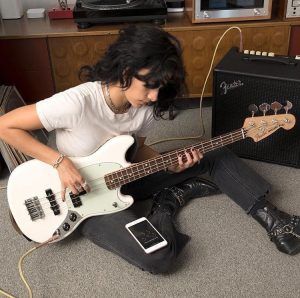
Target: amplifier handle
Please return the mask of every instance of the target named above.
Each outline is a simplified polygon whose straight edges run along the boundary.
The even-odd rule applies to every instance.
[[[297,63],[288,59],[284,59],[280,57],[276,58],[276,57],[255,57],[250,56],[252,57],[243,57],[244,60],[246,60],[258,62],[264,62],[269,63],[269,62],[273,63],[277,63],[287,65],[291,65],[296,66],[297,64]]]

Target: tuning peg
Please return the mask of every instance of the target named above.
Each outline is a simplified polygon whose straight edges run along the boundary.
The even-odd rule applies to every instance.
[[[270,106],[272,110],[273,110],[275,115],[276,115],[279,110],[283,107],[283,105],[277,101],[274,102],[270,104],[272,105]]]
[[[252,117],[254,117],[254,114],[258,111],[258,107],[254,104],[250,104],[252,105],[249,105],[248,109],[251,113]]]
[[[270,110],[270,105],[267,103],[263,103],[260,105],[259,106],[260,111],[262,111],[264,116],[265,116],[266,112]]]
[[[284,108],[286,112],[286,115],[291,108],[292,110],[293,105],[290,101],[286,101],[286,106],[285,104]]]

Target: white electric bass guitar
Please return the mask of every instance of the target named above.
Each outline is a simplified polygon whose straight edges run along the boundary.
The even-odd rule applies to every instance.
[[[57,242],[71,234],[82,221],[90,217],[118,212],[130,207],[134,202],[132,197],[124,195],[119,191],[121,186],[137,179],[165,169],[170,166],[178,164],[178,156],[194,148],[199,149],[203,153],[216,149],[237,141],[250,137],[256,142],[268,136],[280,128],[291,129],[295,124],[295,116],[286,113],[267,116],[253,117],[246,118],[242,128],[207,141],[202,142],[152,158],[146,161],[133,164],[128,163],[125,159],[125,155],[129,147],[133,144],[134,140],[131,136],[125,135],[118,136],[108,141],[97,151],[90,156],[71,159],[89,184],[91,191],[87,193],[83,191],[76,195],[67,191],[65,202],[61,197],[61,183],[56,170],[51,166],[38,160],[29,160],[17,166],[10,175],[7,188],[7,194],[10,210],[19,228],[26,237],[36,242],[41,243],[48,240],[54,235],[58,235]]]

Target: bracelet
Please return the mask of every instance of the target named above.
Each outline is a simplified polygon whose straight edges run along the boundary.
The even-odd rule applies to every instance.
[[[60,155],[53,165],[53,168],[57,168],[63,160],[65,156],[66,155],[61,154]]]

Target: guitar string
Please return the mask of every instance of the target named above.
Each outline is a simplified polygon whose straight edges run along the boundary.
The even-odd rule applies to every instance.
[[[232,139],[234,138],[237,140],[239,140],[241,136],[241,130],[237,131],[230,136],[227,136],[228,140],[224,139],[224,136],[221,144],[214,145],[214,149],[216,149],[224,146],[228,144],[232,143]],[[50,198],[50,201],[47,197],[46,197],[39,198],[39,201],[45,201],[45,203],[41,203],[40,206],[45,206],[45,205],[49,206],[49,202],[53,202],[59,200],[57,199],[62,200],[62,198],[58,197],[52,200]],[[103,176],[92,180],[89,180],[88,183],[89,184],[94,181],[100,181],[100,185],[99,183],[100,188],[96,188],[92,190],[94,191],[99,190],[103,185],[107,185]],[[205,146],[200,145],[189,146],[186,148],[196,148],[199,146],[201,146],[201,149],[205,151],[205,150],[211,148],[213,143],[209,142],[210,143]],[[172,162],[171,165],[179,164],[178,163],[178,155],[173,158],[168,159]],[[157,163],[157,168],[158,168],[165,165],[164,161]],[[132,165],[129,167],[134,168],[139,168],[142,163],[137,164],[139,165]],[[145,174],[145,170],[138,169],[139,174]],[[54,197],[55,196],[62,192],[60,191],[53,193]],[[187,149],[182,149],[180,150],[184,153]],[[117,171],[113,173],[115,173],[119,171],[126,170],[126,168]],[[149,163],[149,159],[148,161],[143,163]],[[168,153],[172,155],[172,152]],[[55,205],[51,206],[54,207]],[[239,139],[236,138],[239,137]],[[137,178],[138,179],[141,177]]]
[[[210,145],[205,147],[205,149],[214,147],[214,149],[220,148],[228,144],[230,144],[238,140],[240,140],[244,138],[244,133],[246,133],[252,129],[257,129],[255,128],[251,128],[247,130],[242,128],[237,131],[234,132],[229,135],[226,135],[226,138],[232,139],[230,140],[225,140],[224,137],[225,139],[224,135],[221,144],[219,144],[212,146],[212,140],[204,143],[211,143]],[[100,188],[96,188],[91,191],[92,192],[101,189],[103,185],[107,185],[103,177],[99,177],[88,182],[98,180],[100,181],[100,185],[99,183]],[[49,206],[49,202],[48,198],[46,204],[44,203],[40,204],[43,205],[48,209],[52,209],[50,208],[53,207],[60,205],[58,203],[52,206]],[[199,144],[197,144],[193,146],[188,146],[185,148],[195,148],[202,145],[202,151],[204,148],[203,143]],[[174,158],[168,159],[173,162],[174,160],[176,165],[177,163],[178,165],[178,157]],[[58,197],[54,199],[53,198],[52,202],[61,200],[62,202],[62,197]],[[60,209],[65,210],[63,209],[68,209],[70,208],[66,205],[62,206],[60,206]],[[239,138],[234,141],[233,142],[233,138],[237,138],[236,134],[239,134]],[[178,155],[178,151],[174,151],[170,152],[170,154],[176,152],[177,152]],[[161,165],[159,166],[166,164],[163,162],[159,164]],[[53,216],[53,212],[49,211],[51,212],[46,214],[52,214]],[[181,149],[183,152],[187,149]],[[127,168],[122,168],[124,169],[118,170],[121,171]],[[47,198],[42,198],[38,200],[46,199]],[[55,193],[58,194],[59,192]],[[137,178],[138,179],[141,177]]]
[[[92,181],[100,180],[100,185],[101,187],[94,190],[102,189],[101,188],[102,186],[107,184],[103,178],[105,177],[101,177],[88,181],[89,185]],[[57,200],[57,199],[61,199],[61,197],[54,198],[53,200],[50,200],[46,197],[41,197],[43,198],[39,198],[39,202],[44,200],[46,205],[49,205],[49,202],[53,202]],[[217,147],[215,144],[214,149],[216,149],[222,147],[225,145],[232,143],[232,139],[230,136],[230,140],[223,140],[222,144],[217,145]],[[142,174],[146,174],[144,170],[139,168],[140,164],[139,162],[139,165],[133,165],[129,167],[134,168],[138,168],[138,172],[144,176],[146,176]],[[170,158],[169,161],[172,161],[171,165],[179,164],[178,163],[178,156],[173,157],[175,158]],[[164,166],[161,170],[165,168],[165,163],[164,161],[160,163],[157,163],[157,168]],[[202,146],[202,149],[212,148],[211,144],[208,146]],[[55,196],[62,192],[61,191],[53,193],[54,197]],[[198,146],[196,145],[192,146],[187,147],[189,148],[195,148]],[[186,149],[181,149],[184,154],[185,150]],[[118,170],[121,171],[127,168],[123,168],[122,170]],[[242,131],[239,131],[239,136],[241,132]],[[44,205],[44,202],[40,204]],[[137,179],[141,178],[142,177],[138,177]],[[113,173],[119,172],[117,171]],[[236,138],[236,136],[233,137]]]
[[[222,136],[218,138],[222,138],[221,144],[214,144],[214,146],[212,146],[214,141],[210,140],[204,143],[193,145],[195,146],[188,146],[186,147],[187,149],[180,149],[183,153],[188,149],[190,148],[195,148],[199,146],[203,147],[201,149],[205,151],[206,148],[212,149],[210,148],[216,149],[222,147],[226,145],[234,142],[232,138],[237,138],[236,134],[238,134],[239,138],[234,141],[241,140],[239,139],[243,138],[244,134],[252,129],[257,129],[255,128],[251,128],[247,130],[243,128],[224,136]],[[60,197],[55,198],[52,200],[47,199],[46,197],[43,197],[38,200],[40,201],[44,200],[48,200],[44,203],[40,203],[41,207],[46,206],[46,208],[49,208],[57,206],[58,204],[52,205],[54,206],[49,206],[49,203],[60,200],[62,201],[62,198]],[[107,185],[107,184],[103,178],[105,177],[100,177],[89,181],[88,183],[91,183],[91,181],[100,181],[100,185],[99,183],[100,188],[96,188],[92,190],[95,191],[101,189],[103,185]],[[176,163],[171,163],[170,165],[178,164],[178,158],[179,150],[176,151],[172,151],[168,154],[174,154],[174,152],[177,152],[177,156],[173,157],[175,158],[170,158],[169,161],[174,162]],[[144,170],[139,168],[142,163],[138,163],[140,164],[129,166],[132,168],[138,168],[139,175],[146,176],[145,174],[147,174]],[[163,166],[162,170],[163,168],[164,170],[165,163],[163,160],[161,163],[157,163],[156,168],[160,167],[158,166]],[[126,167],[122,169],[117,171],[113,173],[115,173],[119,172],[125,169],[126,171]],[[57,192],[53,194],[54,196],[61,192]],[[145,164],[149,163],[149,160],[144,162]],[[114,185],[116,186],[121,183],[120,182],[116,184]],[[204,144],[208,144],[205,147]],[[230,140],[226,139],[230,138]],[[142,177],[136,178],[138,179]],[[120,177],[117,178],[120,179]]]

